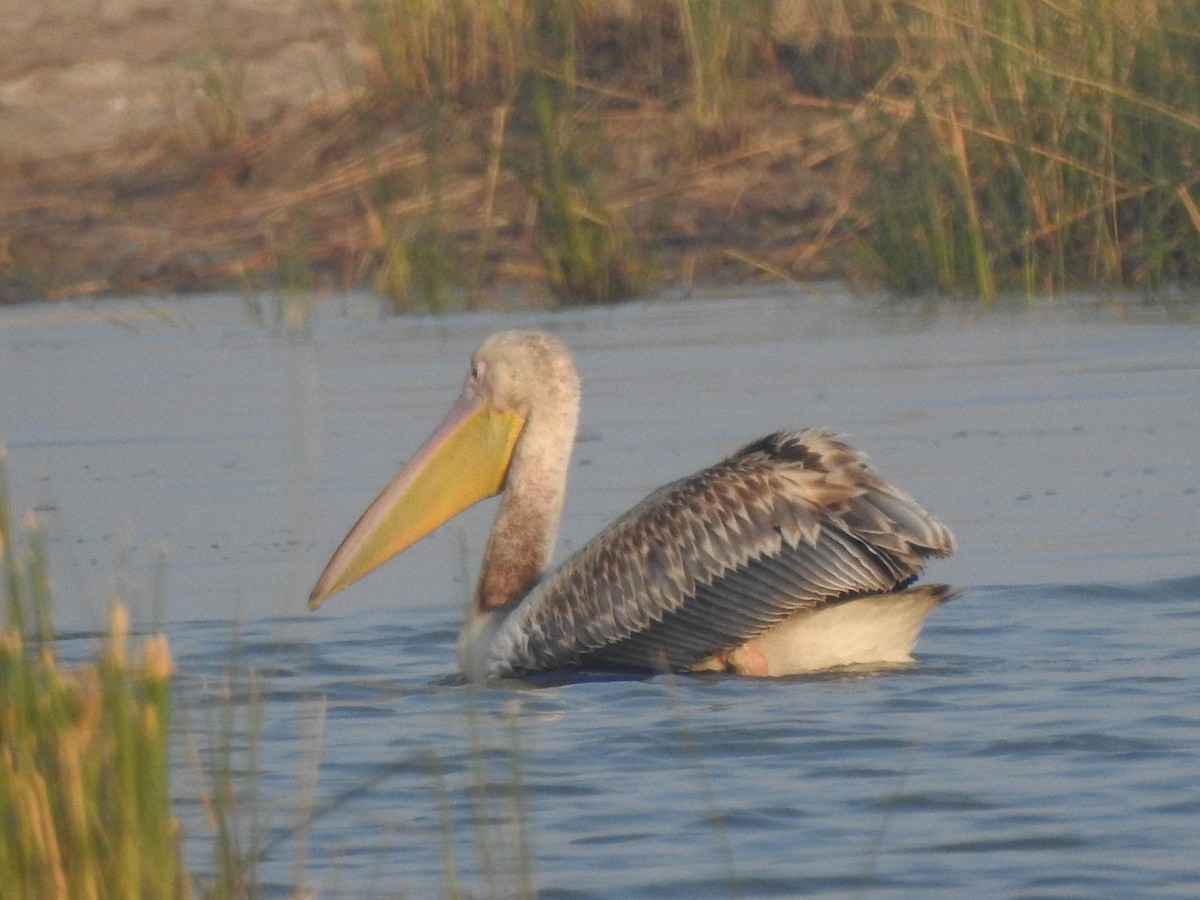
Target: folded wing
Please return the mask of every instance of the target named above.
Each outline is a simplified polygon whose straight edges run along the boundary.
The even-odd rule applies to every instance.
[[[523,599],[503,623],[493,645],[492,674],[500,676],[570,666],[683,670],[755,637],[796,612],[871,594],[902,589],[918,577],[926,557],[948,555],[955,547],[950,532],[904,492],[884,481],[869,467],[864,456],[828,432],[809,430],[772,434],[747,445],[718,464],[656,491],[581,549]]]

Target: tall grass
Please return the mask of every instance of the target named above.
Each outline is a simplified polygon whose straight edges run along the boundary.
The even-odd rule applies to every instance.
[[[203,799],[214,831],[211,874],[196,883],[183,863],[180,827],[173,814],[169,764],[173,663],[165,635],[131,640],[126,607],[113,598],[106,631],[95,662],[64,664],[58,657],[51,613],[52,597],[41,537],[35,519],[26,519],[23,536],[14,528],[7,500],[3,450],[0,445],[0,560],[4,575],[0,591],[5,613],[0,641],[0,896],[22,900],[58,898],[191,898],[196,890],[210,899],[258,896],[259,813],[251,790],[258,769],[253,757],[246,766],[235,765],[233,746],[238,708],[229,696],[219,701],[220,729],[210,729],[212,758],[200,767],[209,784]],[[251,754],[257,746],[254,722],[249,725]],[[252,695],[248,716],[260,710]]]
[[[641,291],[649,279],[848,276],[911,291],[935,290],[988,297],[1007,291],[1049,292],[1101,285],[1150,287],[1200,278],[1200,208],[1194,150],[1200,130],[1200,5],[1162,0],[601,0],[322,0],[305,6],[345,68],[325,99],[268,121],[248,114],[268,95],[248,42],[218,26],[228,4],[212,0],[210,48],[196,59],[180,161],[149,157],[119,178],[95,174],[99,207],[57,187],[13,204],[12,240],[0,240],[0,292],[13,296],[224,287],[261,276],[301,288],[373,286],[399,309],[437,310],[478,303],[496,282],[539,282],[561,303],[603,302]],[[104,226],[75,241],[78,224],[98,218]]]
[[[535,13],[532,28],[532,63],[518,96],[518,116],[535,136],[534,152],[527,156],[517,148],[510,158],[512,167],[536,202],[536,234],[549,288],[563,303],[595,303],[623,299],[637,291],[639,261],[620,221],[603,201],[603,140],[595,126],[580,121],[577,76],[577,16],[571,3],[541,1]]]
[[[261,896],[260,860],[281,842],[305,833],[316,818],[367,792],[396,771],[391,764],[318,807],[309,797],[305,819],[266,838],[265,798],[257,791],[264,708],[256,676],[234,649],[221,692],[202,708],[197,730],[209,738],[207,747],[187,747],[203,786],[200,798],[212,829],[212,860],[205,875],[193,879],[182,859],[180,826],[173,816],[168,752],[172,719],[171,684],[174,668],[165,636],[132,640],[125,606],[113,600],[106,632],[96,662],[66,665],[58,659],[51,613],[52,596],[40,531],[30,517],[19,535],[8,512],[3,450],[0,445],[0,596],[5,612],[0,647],[0,897],[27,900],[62,898],[141,898],[148,900],[186,900],[196,895],[219,900]],[[534,897],[536,890],[526,828],[518,709],[505,706],[509,746],[489,747],[482,729],[490,715],[479,710],[472,688],[465,709],[470,748],[470,813],[466,826],[455,817],[441,759],[429,757],[444,835],[443,860],[448,897],[474,896],[458,871],[460,849],[473,838],[488,897]],[[302,895],[303,859],[296,863],[296,896]],[[315,792],[316,761],[307,790]]]
[[[747,95],[747,81],[754,76],[751,60],[751,45],[769,25],[773,4],[768,0],[674,0],[679,36],[687,53],[689,82],[688,111],[694,131],[693,139],[701,153],[727,149],[737,144],[748,125]]]
[[[439,311],[452,305],[455,293],[475,291],[478,271],[472,280],[453,234],[456,212],[447,185],[463,140],[456,112],[463,105],[490,110],[507,104],[526,65],[524,32],[527,15],[525,0],[506,0],[482,5],[468,0],[366,0],[360,3],[342,2],[341,11],[368,54],[369,103],[382,105],[417,134],[424,152],[415,183],[401,174],[379,175],[372,187],[372,209],[380,237],[380,250],[372,278],[374,287],[400,311],[415,309]],[[398,215],[393,211],[415,193],[425,198],[418,209]],[[481,246],[491,232],[490,205],[485,203],[485,214],[479,231]]]
[[[202,799],[212,834],[210,866],[202,884],[206,897],[237,899],[261,895],[259,862],[266,847],[264,805],[258,791],[260,767],[259,755],[264,707],[258,692],[258,683],[254,672],[242,666],[235,650],[230,660],[228,676],[215,700],[215,716],[205,715],[202,731],[208,738],[205,756],[194,760],[205,781]]]
[[[532,205],[531,234],[542,263],[541,280],[562,303],[601,302],[626,297],[640,288],[643,259],[620,217],[606,200],[603,127],[584,124],[589,115],[579,97],[577,61],[581,43],[578,27],[594,4],[567,0],[512,0],[486,4],[465,0],[443,3],[420,0],[370,0],[341,6],[368,48],[373,87],[369,101],[389,104],[400,118],[421,132],[426,150],[425,183],[419,187],[429,198],[421,214],[390,222],[386,203],[378,207],[383,242],[374,285],[400,308],[441,309],[454,288],[476,293],[496,230],[497,183],[504,177],[523,187]],[[452,215],[445,200],[450,155],[463,146],[463,131],[474,145],[474,158],[457,165],[457,177],[475,169],[481,190],[474,232],[473,266],[463,268],[448,222]],[[412,193],[394,184],[376,186],[400,194]],[[462,284],[456,273],[469,272],[472,283]],[[465,211],[460,204],[457,220],[461,228]]]
[[[884,29],[890,67],[860,108],[863,157],[872,176],[863,237],[872,268],[895,288],[973,293],[988,299],[1003,291],[1054,292],[1098,284],[1151,287],[1200,276],[1200,218],[1197,214],[1195,148],[1200,145],[1200,6],[1148,0],[1139,2],[1064,0],[1004,0],[992,4],[942,0],[886,3],[844,0],[848,15],[858,28]]]
[[[752,87],[791,78],[838,101],[853,100],[850,121],[860,165],[870,178],[845,221],[858,222],[864,270],[905,291],[938,290],[991,298],[1002,292],[1058,292],[1086,285],[1153,286],[1200,277],[1200,228],[1194,148],[1200,145],[1200,7],[1154,0],[999,0],[829,0],[818,9],[785,0],[740,3],[666,0],[619,12],[580,0],[431,4],[418,0],[371,0],[390,24],[371,33],[391,82],[407,97],[510,109],[502,139],[504,166],[530,194],[545,281],[561,302],[599,302],[636,292],[644,280],[646,238],[615,212],[606,117],[616,108],[664,98],[690,124],[692,145],[698,154],[735,145],[753,124]],[[636,43],[653,33],[659,62],[651,65]]]
[[[368,35],[390,96],[429,110],[433,129],[447,107],[487,110],[487,123],[503,123],[478,145],[490,161],[477,261],[490,248],[497,179],[515,178],[531,197],[533,230],[544,280],[561,303],[601,302],[636,293],[647,276],[645,247],[655,243],[627,218],[629,207],[616,204],[609,119],[617,110],[663,101],[689,127],[689,142],[698,157],[733,147],[757,126],[749,104],[770,84],[821,93],[848,106],[859,166],[870,177],[844,221],[857,223],[863,270],[904,291],[939,290],[991,298],[1004,291],[1055,292],[1090,285],[1153,286],[1200,276],[1200,216],[1193,148],[1200,144],[1200,7],[1152,0],[1005,0],[986,4],[957,0],[829,0],[818,10],[799,2],[666,0],[620,11],[582,0],[429,3],[424,0],[370,0]],[[384,269],[408,278],[448,250],[435,214],[432,227],[413,226],[423,239],[385,256]],[[429,180],[435,200],[446,171],[430,168]]]
[[[96,663],[66,669],[57,661],[49,611],[48,579],[35,522],[27,522],[28,549],[18,551],[6,501],[0,486],[0,555],[3,561],[6,623],[0,634],[0,828],[0,880],[5,898],[108,897],[182,898],[191,896],[190,880],[181,862],[179,827],[172,815],[167,753],[172,662],[165,638],[157,635],[131,648],[126,611],[115,600],[111,607],[107,638]],[[32,633],[33,646],[26,646],[26,635]]]

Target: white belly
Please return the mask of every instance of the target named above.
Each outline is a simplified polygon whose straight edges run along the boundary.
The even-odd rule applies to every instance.
[[[745,675],[777,676],[807,673],[841,666],[871,664],[900,664],[910,662],[912,650],[925,618],[948,597],[942,588],[914,588],[903,592],[867,596],[851,601],[797,614],[729,653],[700,665],[698,669],[731,669]]]

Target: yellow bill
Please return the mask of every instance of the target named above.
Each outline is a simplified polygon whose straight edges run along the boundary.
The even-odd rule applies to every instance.
[[[465,390],[436,431],[363,514],[345,538],[320,577],[309,598],[309,609],[316,609],[328,596],[350,585],[478,501],[497,494],[503,489],[512,453],[524,421],[514,412],[495,412],[473,391]]]

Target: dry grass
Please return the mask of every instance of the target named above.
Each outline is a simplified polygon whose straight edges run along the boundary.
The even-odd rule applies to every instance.
[[[906,0],[603,3],[562,0],[453,0],[329,0],[325,13],[347,44],[345,90],[249,130],[237,112],[237,91],[214,87],[216,139],[164,141],[113,169],[67,183],[45,172],[42,192],[7,205],[3,262],[10,294],[60,296],[81,292],[293,287],[307,291],[371,285],[400,309],[445,309],[499,302],[498,285],[537,285],[518,302],[604,302],[668,282],[840,277],[988,297],[1005,291],[1050,292],[1097,285],[1148,286],[1196,279],[1200,246],[1193,153],[1200,121],[1200,15],[1186,5],[1142,2]],[[238,73],[237,58],[225,56],[222,71]]]
[[[239,799],[256,770],[235,774],[232,753],[234,702],[222,704],[223,729],[213,734],[215,759],[200,767],[200,778],[211,786],[202,799],[211,816],[214,852],[209,874],[198,884],[184,865],[179,824],[173,815],[169,758],[174,666],[165,636],[131,637],[126,609],[117,599],[111,601],[108,625],[93,662],[63,663],[58,657],[51,613],[52,596],[37,521],[28,517],[20,534],[13,526],[5,493],[4,454],[0,446],[0,597],[6,613],[0,633],[0,819],[5,833],[0,845],[0,881],[5,899],[40,900],[55,898],[191,898],[195,892],[212,899],[257,896],[257,844],[245,841],[246,817],[258,814],[241,808]]]
[[[1181,4],[1016,0],[987,4],[928,0],[888,5],[891,69],[866,100],[873,108],[862,133],[864,154],[874,177],[864,236],[873,267],[892,285],[907,290],[937,290],[991,297],[1002,291],[1049,293],[1097,285],[1153,287],[1200,277],[1200,237],[1192,197],[1197,182],[1192,149],[1200,138],[1200,12]]]
[[[0,816],[6,837],[0,843],[0,878],[6,898],[190,897],[192,884],[181,862],[179,828],[172,814],[167,759],[172,663],[165,637],[150,637],[131,647],[126,610],[114,600],[111,608],[108,635],[97,662],[67,668],[57,662],[49,611],[48,581],[35,522],[26,522],[29,548],[24,554],[14,546],[14,532],[0,485],[0,551],[5,573],[6,624],[0,634]]]

